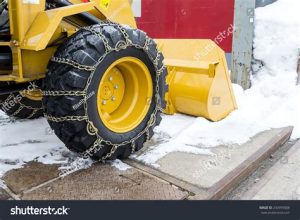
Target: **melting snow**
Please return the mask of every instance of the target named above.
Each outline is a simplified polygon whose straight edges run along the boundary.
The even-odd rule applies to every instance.
[[[121,171],[125,171],[132,168],[132,167],[124,163],[120,160],[116,159],[118,160],[112,161],[110,163],[111,165]]]
[[[31,120],[9,121],[10,119],[1,112],[0,117],[0,177],[7,171],[13,169],[22,167],[25,162],[35,160],[46,164],[61,163],[66,163],[69,158],[62,156],[68,151],[55,135],[52,132],[48,125],[47,121],[44,119]]]

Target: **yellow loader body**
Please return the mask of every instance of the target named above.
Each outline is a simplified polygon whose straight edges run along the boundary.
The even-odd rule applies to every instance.
[[[0,41],[0,48],[10,48],[12,55],[12,66],[11,70],[0,70],[0,82],[10,82],[21,83],[28,82],[44,78],[45,76],[47,65],[59,45],[61,36],[70,36],[77,32],[85,23],[81,17],[76,17],[76,15],[83,15],[87,13],[100,20],[107,20],[137,28],[129,0],[94,0],[84,3],[79,0],[70,0],[73,5],[53,9],[49,10],[45,10],[46,0],[32,1],[28,1],[9,1],[10,12],[9,16],[11,40],[6,42]],[[237,107],[232,89],[224,52],[215,44],[209,40],[190,40],[156,39],[159,48],[162,52],[165,58],[164,64],[167,66],[168,72],[167,82],[169,87],[169,90],[166,95],[167,106],[165,110],[166,114],[182,113],[195,116],[201,116],[213,121],[217,121],[224,118]]]

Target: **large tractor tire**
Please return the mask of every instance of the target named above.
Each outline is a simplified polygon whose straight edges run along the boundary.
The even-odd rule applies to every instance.
[[[29,91],[25,91],[12,93],[8,95],[0,95],[0,109],[8,115],[11,116],[21,119],[35,119],[40,117],[43,116],[42,98],[42,94],[40,90],[31,90]]]
[[[112,160],[118,158],[126,158],[133,152],[142,148],[144,143],[154,135],[153,129],[162,121],[160,115],[166,104],[164,98],[167,87],[165,80],[167,71],[163,64],[163,56],[157,49],[155,42],[142,31],[112,23],[104,23],[81,29],[64,43],[57,51],[48,66],[48,72],[44,82],[43,90],[44,94],[43,103],[46,116],[52,129],[70,150],[80,153],[84,156],[89,156],[96,160]]]

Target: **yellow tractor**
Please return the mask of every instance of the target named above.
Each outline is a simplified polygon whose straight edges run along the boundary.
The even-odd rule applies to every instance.
[[[142,148],[143,144],[153,136],[153,129],[161,123],[161,113],[172,114],[177,112],[195,116],[201,116],[213,121],[221,120],[236,108],[236,104],[229,76],[224,53],[212,40],[201,40],[152,39],[142,30],[137,29],[129,0],[0,0],[0,108],[9,115],[18,118],[37,118],[44,115],[57,136],[61,139],[70,150],[97,160],[102,160],[128,157],[132,153]]]

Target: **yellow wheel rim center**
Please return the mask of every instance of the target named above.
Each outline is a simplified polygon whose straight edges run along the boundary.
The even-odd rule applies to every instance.
[[[134,129],[143,121],[149,110],[153,94],[153,86],[150,72],[146,65],[139,59],[132,57],[124,57],[111,64],[104,74],[100,82],[97,95],[97,104],[99,116],[106,127],[112,131],[118,133],[125,133]]]

